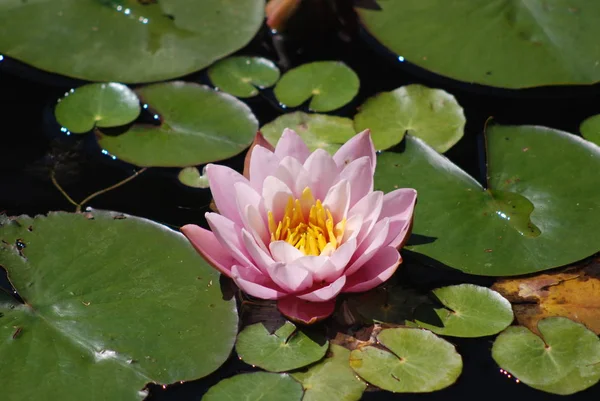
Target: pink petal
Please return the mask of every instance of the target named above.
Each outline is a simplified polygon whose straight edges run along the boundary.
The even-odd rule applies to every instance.
[[[264,224],[264,219],[262,215],[251,205],[247,205],[245,210],[243,214],[244,220],[248,222],[248,232],[250,232],[254,238],[257,244],[266,252],[268,251],[266,244],[270,243],[270,235]]]
[[[342,292],[361,292],[369,290],[388,280],[396,270],[401,262],[401,258],[399,253],[396,248],[390,246],[382,248],[378,251],[376,255],[359,270],[354,274],[348,277],[345,287]]]
[[[389,229],[389,218],[382,219],[376,224],[371,232],[358,247],[353,257],[350,265],[346,270],[344,274],[348,276],[352,275],[376,254],[379,249],[385,246],[384,242],[387,237]]]
[[[299,295],[298,298],[308,301],[313,302],[321,302],[328,301],[336,297],[340,293],[344,286],[346,282],[346,276],[342,276],[332,283],[328,285],[315,290],[306,294]]]
[[[240,264],[246,266],[250,266],[258,270],[254,264],[241,241],[241,227],[225,217],[215,213],[206,213],[206,218],[217,240],[230,255]]]
[[[344,271],[350,261],[356,250],[357,244],[356,239],[352,238],[337,248],[329,258],[329,263],[327,264],[319,271],[314,276],[315,281],[319,281],[323,280],[329,283],[339,278]]]
[[[323,206],[327,208],[331,213],[335,223],[339,222],[346,217],[348,212],[350,199],[350,186],[347,180],[342,180],[332,187],[328,192],[323,202]]]
[[[223,274],[231,278],[231,266],[237,262],[235,260],[231,255],[218,241],[213,233],[210,231],[195,225],[189,224],[182,227],[181,228],[182,233],[186,236],[196,250],[203,256],[206,261]]]
[[[312,324],[324,319],[331,315],[334,311],[335,307],[335,300],[316,303],[301,300],[295,297],[286,297],[278,300],[277,306],[280,312],[294,322],[304,324]]]
[[[248,179],[250,179],[250,168],[252,155],[254,154],[254,150],[256,146],[260,146],[272,152],[274,148],[264,137],[259,130],[256,134],[254,139],[247,152],[245,157],[244,162],[243,176]]]
[[[310,185],[311,181],[308,173],[300,162],[296,159],[287,155],[281,161],[273,175],[285,183],[292,191],[295,199],[300,197],[304,189]]]
[[[250,160],[249,173],[249,179],[250,183],[255,190],[262,192],[263,184],[266,177],[273,174],[279,164],[280,160],[273,152],[261,146],[257,145],[252,150],[252,156]]]
[[[322,200],[324,199],[329,189],[338,178],[340,170],[335,162],[329,153],[322,149],[318,149],[312,152],[304,164],[304,168],[308,173],[312,180],[311,189],[315,198]]]
[[[374,146],[370,136],[370,130],[366,130],[356,135],[343,145],[335,154],[333,158],[339,167],[342,168],[353,161],[364,156],[368,156],[371,162],[371,175],[373,175],[375,171],[376,161],[376,155]]]
[[[374,226],[380,218],[383,202],[384,193],[380,191],[376,191],[370,193],[359,201],[349,211],[349,216],[355,216],[357,215],[362,216],[362,225],[358,234],[357,240],[359,246],[367,236],[370,233]]]
[[[361,199],[373,191],[373,175],[370,168],[370,161],[368,157],[361,157],[361,158],[354,160],[345,167],[340,174],[340,178],[348,180],[350,184],[351,190],[350,207],[354,206]]]
[[[289,200],[293,195],[291,190],[284,182],[273,176],[268,176],[265,180],[263,188],[263,200],[266,211],[272,211],[274,218],[276,224],[282,219],[285,212],[285,208]]]
[[[232,169],[223,165],[207,164],[206,170],[212,195],[220,214],[226,217],[236,223],[241,225],[242,223],[238,210],[235,198],[231,195],[231,191],[234,184],[238,182],[249,183],[243,176]]]
[[[267,229],[267,222],[266,213],[262,198],[248,183],[239,182],[234,184],[234,191],[239,214],[242,221],[243,227],[250,231],[255,237],[263,243],[269,241],[270,235]]]
[[[348,242],[352,239],[356,239],[360,233],[363,225],[363,216],[359,214],[354,214],[356,215],[352,215],[347,219],[342,240],[342,243]]]
[[[386,194],[383,198],[383,204],[381,217],[390,217],[390,228],[386,242],[390,246],[398,248],[407,239],[412,220],[415,204],[416,204],[417,194],[416,190],[409,188],[401,188]]]
[[[275,261],[285,263],[291,263],[295,261],[295,260],[304,256],[304,253],[299,250],[289,243],[279,240],[281,241],[274,241],[269,244],[269,248],[272,256]]]
[[[232,266],[232,277],[234,281],[241,290],[250,295],[262,299],[268,299],[266,300],[279,299],[287,294],[274,284],[270,279],[254,269],[236,265]]]
[[[309,149],[297,133],[291,129],[285,128],[275,148],[275,155],[282,159],[286,156],[290,156],[296,158],[300,163],[304,163],[310,153]]]
[[[303,291],[311,287],[313,284],[312,274],[299,263],[291,263],[287,264],[283,263],[275,263],[267,268],[270,277],[276,284],[289,293],[293,293]]]
[[[268,275],[268,267],[275,263],[270,254],[258,244],[254,237],[250,233],[244,229],[242,229],[242,240],[245,247],[248,253],[254,262],[254,263],[263,274]]]

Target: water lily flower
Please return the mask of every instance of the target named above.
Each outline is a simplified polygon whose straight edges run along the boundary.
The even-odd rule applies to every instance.
[[[231,277],[240,289],[251,296],[268,300],[276,300],[279,311],[293,321],[309,324],[325,318],[333,313],[337,294],[367,291],[386,281],[395,271],[402,260],[398,250],[410,234],[417,193],[414,189],[402,188],[386,194],[373,190],[373,178],[376,165],[376,153],[368,130],[358,134],[346,143],[332,157],[326,150],[318,149],[311,153],[300,137],[292,130],[286,129],[273,151],[260,140],[252,147],[248,167],[248,178],[225,166],[209,164],[206,171],[214,200],[220,214],[207,212],[206,218],[212,231],[193,225],[182,226],[182,231],[201,255],[224,275]]]

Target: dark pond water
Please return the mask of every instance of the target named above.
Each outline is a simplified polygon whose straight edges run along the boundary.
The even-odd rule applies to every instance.
[[[371,95],[411,83],[418,83],[447,90],[454,95],[465,110],[467,121],[465,136],[446,156],[477,178],[485,177],[485,158],[482,146],[482,131],[485,121],[490,117],[503,124],[529,124],[542,125],[576,133],[580,122],[587,117],[600,112],[600,87],[545,88],[523,91],[498,91],[447,80],[404,63],[400,63],[355,26],[352,14],[342,5],[343,23],[316,2],[306,2],[285,37],[273,36],[265,29],[240,54],[261,55],[276,61],[283,70],[312,60],[342,60],[357,72],[361,80],[361,90],[354,102],[335,113],[351,117],[356,107]],[[132,167],[101,154],[92,138],[66,137],[53,119],[53,107],[57,99],[79,82],[37,71],[7,58],[0,62],[0,211],[5,210],[8,215],[28,214],[33,215],[55,210],[74,210],[50,182],[50,170],[55,167],[58,179],[73,198],[79,200],[130,175]],[[211,194],[206,190],[194,190],[178,184],[175,169],[151,169],[126,185],[93,200],[90,206],[143,216],[176,228],[188,222],[206,226],[203,216],[208,209]],[[451,339],[464,359],[464,371],[457,383],[445,390],[424,395],[396,395],[380,392],[365,392],[364,400],[449,400],[474,398],[549,400],[600,400],[600,385],[569,397],[560,397],[536,391],[501,374],[491,357],[492,337],[479,339]],[[219,371],[201,380],[162,388],[152,388],[150,400],[199,400],[208,388],[223,378],[252,369],[233,356]],[[464,275],[449,271],[430,269],[425,272],[417,267],[402,270],[402,279],[419,286],[460,282],[491,284],[489,279]],[[262,125],[284,112],[268,90],[248,102]],[[204,71],[183,79],[207,83]],[[224,162],[240,169],[242,156]],[[7,286],[6,280],[0,276],[0,286]]]

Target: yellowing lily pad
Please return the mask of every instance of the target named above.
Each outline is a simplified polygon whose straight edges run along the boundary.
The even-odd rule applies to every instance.
[[[208,75],[214,86],[221,90],[237,97],[244,98],[256,96],[259,92],[259,89],[267,88],[275,84],[280,76],[279,68],[271,61],[261,57],[253,57],[237,56],[227,58],[216,63],[208,69]]]
[[[141,109],[137,95],[125,85],[117,83],[97,83],[85,85],[67,92],[55,107],[55,115],[58,123],[73,133],[85,133],[96,127],[113,127],[125,125],[132,122],[139,116]]]
[[[183,82],[169,82],[146,86],[137,90],[138,95],[154,114],[159,125],[143,124],[136,124],[120,135],[106,135],[100,131],[97,132],[98,143],[106,151],[120,159],[139,166],[184,167],[226,159],[240,153],[250,145],[258,128],[258,121],[248,106],[231,95],[215,91],[209,87]]]
[[[303,393],[302,386],[288,375],[263,372],[253,372],[255,373],[240,374],[223,380],[209,389],[202,399],[204,401],[230,401],[234,400],[255,401],[300,401],[303,397]]]
[[[360,111],[354,118],[355,129],[359,131],[370,128],[374,144],[377,149],[387,149],[399,143],[407,133],[423,140],[440,153],[444,153],[460,140],[463,136],[466,119],[462,108],[452,95],[440,89],[432,89],[416,83],[398,88],[393,91],[381,93],[369,99],[360,107]]]
[[[357,95],[360,84],[359,78],[354,71],[343,63],[338,61],[320,61],[302,65],[285,73],[276,85],[274,92],[280,103],[286,107],[296,107],[310,99],[309,109],[320,113],[330,111],[340,108],[349,102]]]

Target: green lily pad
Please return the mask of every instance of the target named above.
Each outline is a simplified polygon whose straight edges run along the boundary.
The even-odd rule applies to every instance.
[[[252,372],[254,373],[240,374],[221,381],[209,389],[202,399],[204,401],[230,401],[234,400],[255,401],[299,401],[303,399],[303,391],[301,385],[287,374],[279,374],[264,372]]]
[[[522,382],[538,389],[554,393],[566,395],[581,391],[600,381],[600,339],[583,325],[562,317],[552,317],[541,320],[537,325],[542,337],[539,337],[523,326],[510,327],[498,336],[492,347],[492,355],[495,361],[504,369],[512,374]]]
[[[430,392],[442,389],[454,383],[460,375],[462,368],[462,358],[456,351],[454,346],[429,331],[415,328],[395,328],[382,330],[377,337],[381,345],[385,346],[389,351],[373,346],[368,346],[352,351],[350,357],[350,365],[356,373],[368,382],[385,390],[404,393],[415,393]]]
[[[450,2],[443,0],[377,0],[380,10],[356,8],[363,26],[383,45],[398,55],[399,61],[407,61],[438,74],[462,81],[504,88],[520,88],[550,85],[579,84],[590,84],[600,81],[600,69],[597,62],[600,58],[600,49],[595,40],[600,34],[600,26],[597,22],[597,17],[600,13],[600,3],[583,0],[530,1],[492,0],[475,4],[471,1]]]
[[[117,83],[96,83],[82,86],[67,93],[56,105],[55,114],[58,123],[73,133],[85,133],[96,127],[115,127],[125,125],[135,120],[141,112],[140,104],[136,94],[125,85]]]
[[[272,372],[283,372],[303,367],[319,360],[326,354],[328,347],[328,342],[324,340],[321,345],[290,322],[287,322],[271,335],[262,323],[250,325],[240,332],[236,344],[236,350],[240,358],[248,364],[255,365]]]
[[[0,372],[3,393],[14,399],[46,399],[48,395],[61,400],[82,400],[93,394],[97,400],[138,400],[145,395],[140,392],[148,382],[169,383],[200,378],[216,370],[229,356],[235,339],[238,319],[234,300],[224,301],[218,283],[218,274],[200,257],[181,234],[148,220],[110,212],[96,212],[84,214],[55,213],[34,218],[22,216],[0,227],[0,265],[6,269],[10,280],[27,304],[20,304],[6,299],[6,294],[0,300]]]
[[[183,184],[190,187],[197,188],[209,188],[209,182],[204,170],[203,169],[202,176],[197,168],[192,166],[190,167],[186,167],[181,170],[178,175],[178,180]]]
[[[252,57],[239,56],[227,58],[216,63],[208,69],[208,75],[214,86],[223,91],[240,98],[246,98],[255,96],[259,93],[259,89],[267,88],[275,84],[278,80],[280,76],[280,72],[276,65],[271,61],[261,57]]]
[[[600,250],[600,237],[596,236],[597,224],[600,219],[600,202],[596,192],[600,185],[600,175],[581,172],[600,170],[600,148],[574,135],[548,128],[531,126],[494,126],[487,128],[488,164],[488,188],[485,189],[465,172],[417,138],[407,136],[404,153],[385,153],[379,156],[375,178],[375,187],[387,192],[399,187],[413,187],[419,192],[419,205],[415,211],[412,245],[405,248],[465,272],[479,275],[500,276],[526,274],[568,264],[591,255]]]
[[[360,82],[358,77],[354,71],[343,63],[338,61],[320,61],[302,65],[286,72],[275,86],[274,93],[280,103],[286,107],[296,107],[310,99],[309,109],[313,111],[320,112],[332,111],[339,108],[350,102],[358,93]]]
[[[149,109],[155,112],[155,117],[161,125],[136,124],[120,135],[106,135],[98,130],[97,137],[99,145],[111,154],[127,162],[144,167],[183,167],[223,160],[240,153],[250,145],[258,128],[258,122],[249,107],[234,97],[197,84],[180,82],[170,82],[146,86],[136,90],[141,100],[149,105]]]
[[[367,386],[366,383],[359,379],[349,365],[350,351],[345,348],[335,344],[330,344],[330,355],[319,363],[312,366],[305,372],[301,372],[293,373],[292,376],[302,384],[305,391],[303,401],[328,401],[332,400],[341,401],[356,401],[360,400],[363,393]]]
[[[182,76],[199,70],[245,46],[254,36],[261,26],[264,18],[264,0],[250,0],[242,2],[231,0],[204,0],[200,2],[185,0],[153,1],[105,0],[56,0],[40,2],[1,2],[0,7],[0,48],[4,54],[43,70],[85,80],[135,83],[165,80]]]
[[[359,131],[370,128],[374,144],[377,149],[387,149],[399,143],[407,133],[423,140],[440,153],[444,153],[460,140],[463,136],[466,119],[462,108],[452,95],[440,89],[432,89],[416,83],[398,88],[393,91],[381,93],[369,99],[360,107],[360,111],[354,118],[355,129]]]
[[[579,130],[582,136],[589,141],[594,143],[600,146],[600,114],[589,117],[580,124]]]
[[[418,308],[415,314],[415,322],[420,326],[441,335],[460,337],[478,337],[492,335],[502,331],[511,324],[514,318],[510,302],[496,292],[487,288],[470,284],[463,284],[434,289],[433,293],[446,308],[440,308],[429,306]],[[434,313],[443,325],[431,324],[425,318],[429,313]]]
[[[302,112],[295,112],[282,115],[264,126],[260,129],[265,138],[269,142],[275,147],[285,128],[293,129],[303,140],[311,151],[313,151],[319,148],[324,149],[333,154],[347,141],[351,138],[356,135],[352,120],[341,117],[318,114],[309,114]]]

